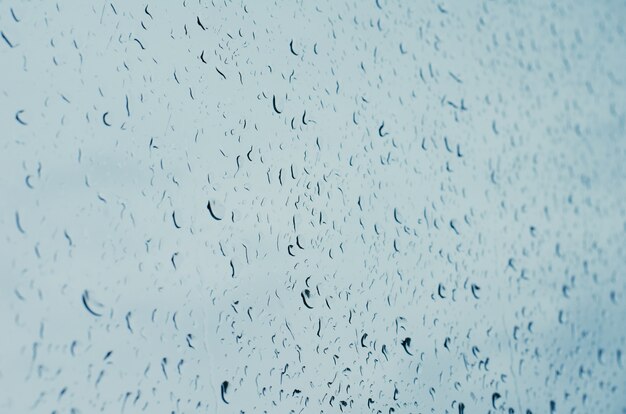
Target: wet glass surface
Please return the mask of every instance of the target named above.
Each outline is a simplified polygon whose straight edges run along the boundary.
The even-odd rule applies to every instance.
[[[620,1],[508,2],[329,1],[319,2],[203,1],[99,2],[93,1],[0,1],[0,413],[626,413],[626,275],[626,6]]]

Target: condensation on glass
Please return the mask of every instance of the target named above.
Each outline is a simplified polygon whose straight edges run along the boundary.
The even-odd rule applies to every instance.
[[[0,1],[0,413],[22,413],[625,413],[626,283],[626,7],[619,1],[578,2],[332,1],[313,2],[205,1],[94,2],[73,0],[23,2]]]

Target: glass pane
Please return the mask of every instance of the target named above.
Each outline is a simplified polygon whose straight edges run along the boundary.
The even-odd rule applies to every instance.
[[[18,1],[0,1],[0,412],[17,413],[618,413],[626,412],[625,340],[626,248],[626,6],[620,1],[508,2],[405,2],[385,0],[346,2],[162,1],[158,2]]]

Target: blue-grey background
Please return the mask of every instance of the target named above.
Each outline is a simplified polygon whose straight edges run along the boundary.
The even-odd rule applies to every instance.
[[[149,1],[4,1],[0,6],[0,412],[13,413],[190,413],[387,412],[406,413],[622,413],[626,412],[626,166],[626,5],[621,1],[506,2],[434,1]]]

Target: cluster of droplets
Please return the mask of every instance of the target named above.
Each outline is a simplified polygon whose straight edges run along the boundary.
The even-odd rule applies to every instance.
[[[626,411],[625,331],[626,305],[626,77],[622,71],[626,54],[626,7],[605,1],[586,4],[574,0],[550,4],[360,1],[291,2],[191,1],[135,3],[62,0],[55,2],[0,2],[0,252],[0,412],[103,413],[167,412],[176,413],[618,413]]]

